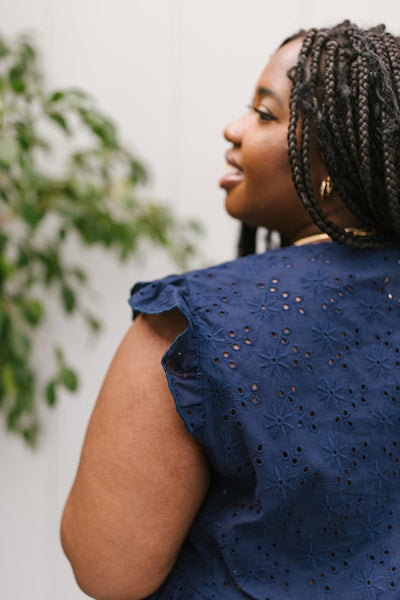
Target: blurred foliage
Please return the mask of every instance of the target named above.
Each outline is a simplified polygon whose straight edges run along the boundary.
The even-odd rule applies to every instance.
[[[59,387],[75,392],[78,386],[78,376],[66,362],[62,348],[50,343],[53,366],[51,376],[46,380],[33,364],[33,359],[38,330],[43,326],[46,315],[46,297],[56,293],[65,314],[80,314],[92,331],[100,330],[99,320],[82,306],[79,291],[88,279],[82,264],[71,266],[65,258],[65,245],[72,233],[89,246],[100,246],[115,251],[122,260],[132,256],[142,239],[163,247],[180,263],[193,251],[192,240],[199,228],[193,223],[182,223],[164,206],[140,199],[136,185],[146,183],[146,168],[122,145],[113,123],[97,109],[94,101],[87,93],[77,89],[58,90],[48,93],[44,87],[35,49],[30,37],[20,36],[10,42],[0,36],[0,373],[0,411],[4,416],[7,429],[20,435],[33,446],[39,433],[38,403],[44,398],[50,407],[56,404]]]

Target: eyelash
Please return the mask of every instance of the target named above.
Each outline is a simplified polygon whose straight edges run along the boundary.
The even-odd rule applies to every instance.
[[[247,107],[257,113],[262,121],[270,122],[271,121],[277,120],[277,118],[268,111],[266,110],[262,110],[258,108],[253,105],[250,105]]]

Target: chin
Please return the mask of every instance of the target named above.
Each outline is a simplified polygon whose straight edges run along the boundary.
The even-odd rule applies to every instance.
[[[243,210],[241,210],[241,207],[237,205],[237,203],[232,202],[227,194],[225,201],[225,209],[229,216],[235,219],[250,225],[255,226],[251,221],[252,221],[251,217]]]
[[[237,208],[231,206],[231,205],[228,200],[229,199],[226,199],[225,204],[225,209],[229,216],[230,216],[235,219],[242,221],[244,220],[242,215],[240,211],[237,210]]]

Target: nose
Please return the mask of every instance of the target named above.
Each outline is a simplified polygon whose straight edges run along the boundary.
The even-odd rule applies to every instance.
[[[224,136],[226,140],[232,143],[237,146],[241,144],[243,128],[243,121],[244,117],[242,117],[227,125],[224,130]]]

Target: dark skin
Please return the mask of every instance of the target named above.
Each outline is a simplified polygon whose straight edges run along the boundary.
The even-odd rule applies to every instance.
[[[173,567],[184,539],[206,495],[210,479],[210,471],[202,447],[186,429],[176,410],[161,363],[162,356],[173,341],[187,327],[184,317],[176,310],[161,315],[139,316],[123,340],[107,373],[89,424],[76,477],[64,510],[61,529],[62,544],[81,589],[98,600],[139,600],[153,593],[163,582]],[[298,198],[292,182],[288,158],[287,140],[290,86],[286,71],[296,63],[302,40],[295,40],[282,48],[273,56],[259,80],[252,107],[246,115],[225,129],[225,138],[233,144],[227,155],[236,173],[227,184],[226,208],[231,215],[254,225],[277,229],[292,241],[319,232]],[[339,225],[349,226],[357,224],[334,193],[323,206],[327,213]],[[314,158],[313,181],[316,191],[327,171],[316,152]]]
[[[185,318],[177,311],[151,316],[141,315],[136,319],[121,344],[107,373],[89,424],[76,477],[63,514],[61,533],[63,548],[72,565],[79,586],[89,595],[99,600],[139,600],[151,594],[160,586],[172,568],[188,530],[205,496],[209,483],[209,469],[201,446],[185,428],[176,410],[161,363],[161,358],[178,334],[186,328]]]

